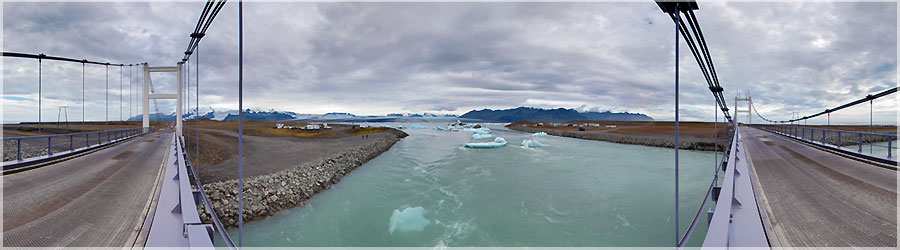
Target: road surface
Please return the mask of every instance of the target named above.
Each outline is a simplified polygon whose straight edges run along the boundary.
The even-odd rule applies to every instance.
[[[171,139],[170,132],[156,132],[76,158],[36,169],[3,176],[3,200],[4,232],[3,245],[9,247],[130,247],[134,244],[146,216],[147,210],[168,145]]]
[[[771,242],[782,247],[882,247],[897,246],[897,201],[896,184],[897,172],[822,151],[771,133],[744,126],[741,130],[742,140],[755,173],[760,197],[763,201],[770,226],[776,237],[769,236]]]

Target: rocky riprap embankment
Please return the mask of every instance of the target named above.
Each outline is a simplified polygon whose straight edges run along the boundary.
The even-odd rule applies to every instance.
[[[597,132],[571,131],[517,126],[507,126],[513,130],[531,133],[544,132],[550,135],[582,139],[603,141],[615,143],[674,148],[674,136],[633,135],[626,135]],[[701,139],[693,137],[679,137],[679,149],[713,151],[716,144],[713,139]],[[719,138],[718,150],[723,150],[726,145],[730,142],[730,138]],[[732,133],[729,130],[728,134]]]
[[[825,143],[834,145],[847,146],[855,146],[861,143],[866,144],[874,142],[887,142],[889,139],[895,141],[895,139],[882,136],[876,136],[865,134],[861,135],[854,132],[853,131],[843,132],[839,134],[833,131],[825,133],[824,139]],[[799,131],[795,134],[792,130],[791,135],[800,136],[808,140],[813,140],[817,142],[823,141],[823,136],[822,131],[817,131],[814,133],[807,131],[801,135]],[[897,131],[887,130],[876,131],[876,134],[896,135]]]
[[[17,159],[17,141],[13,140],[9,140],[7,141],[3,141],[3,161],[12,161]],[[48,154],[46,147],[30,147],[26,145],[23,145],[21,154],[21,158],[24,159]]]
[[[286,170],[272,174],[251,177],[244,180],[244,221],[253,220],[269,216],[280,210],[297,206],[301,204],[315,194],[330,187],[351,171],[388,150],[400,139],[408,135],[404,132],[392,129],[372,141],[330,156],[320,160],[303,164],[292,169]],[[234,227],[238,225],[238,180],[229,180],[202,185],[208,195],[218,216],[226,227]],[[204,221],[210,221],[209,216],[201,206],[199,210]]]

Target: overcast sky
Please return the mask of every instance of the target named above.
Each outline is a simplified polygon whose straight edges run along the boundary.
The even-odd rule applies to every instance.
[[[362,115],[429,112],[461,114],[473,109],[526,106],[640,112],[661,120],[674,119],[674,25],[651,0],[628,3],[244,3],[244,106],[307,113],[346,112]],[[897,85],[897,3],[725,3],[701,2],[696,11],[730,107],[737,92],[750,92],[759,111],[772,119],[788,119],[795,110],[805,116]],[[204,2],[187,3],[3,3],[3,51],[31,53],[122,63],[148,62],[152,66],[172,66],[181,59]],[[200,43],[200,105],[223,109],[237,109],[237,1],[229,1]],[[3,118],[5,123],[37,120],[37,61],[32,59],[3,58]],[[69,120],[81,120],[81,64],[46,60],[43,67],[42,120],[57,121],[57,106],[68,105]],[[713,120],[714,101],[687,46],[681,41],[681,96],[682,120]],[[106,67],[89,64],[85,70],[86,120],[105,120]],[[897,122],[896,95],[875,102],[875,122]],[[119,67],[109,67],[110,119],[119,119]],[[832,123],[868,123],[867,105],[834,113]],[[158,93],[175,92],[173,76],[153,73],[154,87]],[[135,105],[129,112],[129,68],[124,69],[122,118],[137,114]],[[161,112],[174,111],[174,101],[159,101]],[[191,66],[193,85],[196,63],[192,57]]]

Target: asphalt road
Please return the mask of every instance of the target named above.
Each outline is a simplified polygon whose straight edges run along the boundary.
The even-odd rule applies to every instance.
[[[741,131],[745,147],[755,172],[770,225],[777,237],[769,236],[770,240],[783,247],[891,247],[897,245],[897,172],[857,161],[816,149],[771,133],[744,126]]]
[[[3,245],[7,247],[131,247],[136,239],[146,215],[146,209],[171,137],[169,132],[155,132],[96,152],[41,168],[3,176],[3,234]]]

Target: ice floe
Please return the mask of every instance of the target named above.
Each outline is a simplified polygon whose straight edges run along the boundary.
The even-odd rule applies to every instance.
[[[472,139],[486,139],[494,137],[490,134],[473,134],[472,137]]]
[[[421,207],[409,207],[402,210],[396,209],[394,210],[389,223],[389,233],[393,234],[395,230],[399,232],[421,231],[432,222],[424,217],[425,209]]]
[[[504,138],[500,137],[498,137],[492,142],[483,142],[469,143],[465,144],[465,147],[474,148],[496,148],[506,146],[507,142]]]
[[[522,146],[527,147],[538,147],[542,146],[542,144],[536,140],[523,140],[522,145]]]
[[[532,133],[532,137],[544,137],[548,135],[547,133],[543,132],[538,132],[533,134]]]

